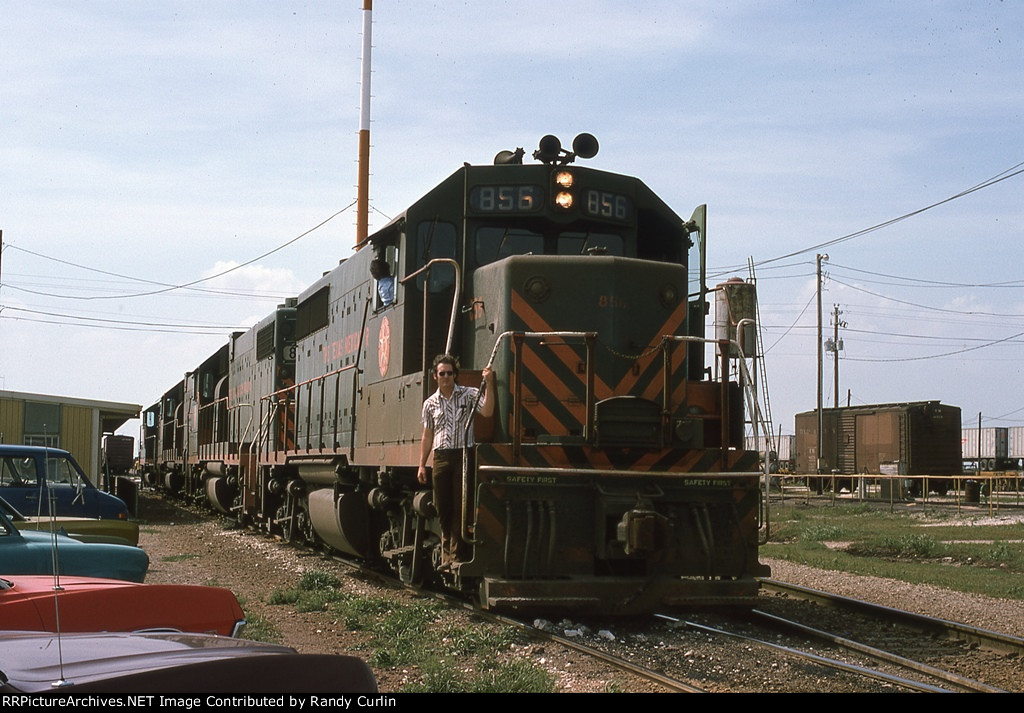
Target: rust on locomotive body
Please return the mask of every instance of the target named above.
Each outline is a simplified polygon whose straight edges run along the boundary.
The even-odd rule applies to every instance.
[[[369,238],[360,249],[250,331],[238,334],[145,413],[143,440],[152,481],[180,491],[258,527],[390,567],[402,579],[474,592],[488,609],[636,613],[664,606],[750,603],[768,569],[757,560],[761,491],[756,452],[744,450],[744,403],[734,342],[705,337],[708,292],[703,268],[689,275],[691,248],[706,249],[703,205],[685,221],[639,179],[574,164],[598,151],[595,138],[581,134],[569,152],[552,136],[542,139],[535,164],[522,164],[523,151],[501,152],[489,166],[464,165]],[[485,367],[494,369],[497,407],[492,418],[477,418],[475,465],[465,474],[459,526],[472,555],[450,568],[440,568],[440,529],[430,490],[416,483],[423,401],[434,388],[429,375],[431,358],[446,351],[461,357],[460,384],[476,386]]]

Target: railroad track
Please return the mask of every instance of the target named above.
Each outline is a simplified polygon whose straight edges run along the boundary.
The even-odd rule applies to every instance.
[[[783,645],[747,634],[679,619],[668,615],[657,615],[667,621],[684,625],[689,628],[716,636],[730,638],[779,652],[786,656],[812,665],[845,672],[854,676],[870,679],[902,689],[923,692],[948,692],[945,688],[925,682],[914,680],[900,674],[873,668],[841,659],[822,655],[793,646]],[[1004,692],[998,689],[974,682],[965,680],[961,685],[964,690],[992,692]],[[840,637],[832,637],[828,640],[846,650],[866,653],[867,649],[850,642],[842,643]],[[797,629],[803,633],[811,633],[811,628],[773,616],[772,626],[784,622],[788,627]],[[920,672],[924,664],[903,659],[906,668]],[[891,663],[897,663],[901,658],[879,651],[879,657]],[[948,673],[933,669],[939,678]]]
[[[802,586],[771,579],[761,579],[763,590],[777,592],[848,611],[864,614],[874,618],[916,629],[926,634],[943,636],[949,639],[983,647],[995,652],[1024,657],[1024,639],[960,623],[896,609]]]
[[[927,676],[960,690],[971,692],[1005,693],[1004,690],[924,663],[843,637],[754,609],[753,615],[764,619],[771,625],[787,629],[834,644],[847,651],[865,655],[875,660],[904,668],[913,673]],[[865,675],[913,690],[927,692],[940,692],[948,689],[914,680],[909,678],[858,667],[858,671]]]

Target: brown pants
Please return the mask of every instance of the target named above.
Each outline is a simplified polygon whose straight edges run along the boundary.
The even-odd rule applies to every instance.
[[[471,558],[471,546],[461,539],[462,523],[462,500],[463,454],[466,453],[467,467],[471,473],[474,467],[474,449],[436,449],[433,454],[432,478],[433,482],[434,505],[437,510],[441,528],[442,564],[467,561]]]

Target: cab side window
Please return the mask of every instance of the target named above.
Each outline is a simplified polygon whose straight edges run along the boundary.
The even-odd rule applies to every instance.
[[[77,472],[74,468],[69,460],[65,458],[47,458],[47,479],[50,484],[75,484]]]

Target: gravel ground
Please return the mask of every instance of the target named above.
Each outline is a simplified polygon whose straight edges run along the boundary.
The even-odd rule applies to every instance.
[[[326,612],[298,613],[288,606],[266,604],[273,591],[293,588],[304,571],[329,569],[336,572],[349,592],[381,594],[381,587],[315,554],[301,552],[268,538],[223,527],[222,523],[202,517],[148,492],[140,497],[142,528],[140,544],[152,558],[148,582],[214,584],[232,589],[249,612],[270,620],[281,634],[284,643],[306,653],[351,653],[368,656],[363,633],[349,631]],[[768,560],[775,578],[922,613],[936,615],[1019,636],[1024,636],[1024,603],[966,595],[934,587],[910,585],[902,582],[823,571],[782,561]],[[582,654],[557,645],[536,643],[516,648],[514,654],[530,658],[553,673],[561,690],[568,692],[649,692],[661,690],[658,686],[617,671]],[[404,683],[420,678],[416,669],[376,670],[381,692],[397,692]],[[751,666],[742,651],[736,651],[737,662],[718,662],[721,668]],[[385,591],[388,597],[413,597],[403,589],[395,588]],[[455,611],[450,616],[470,619],[470,613]],[[606,628],[613,632],[617,629],[613,620]],[[575,623],[569,622],[562,628],[573,628]],[[826,682],[819,690],[829,690]]]

